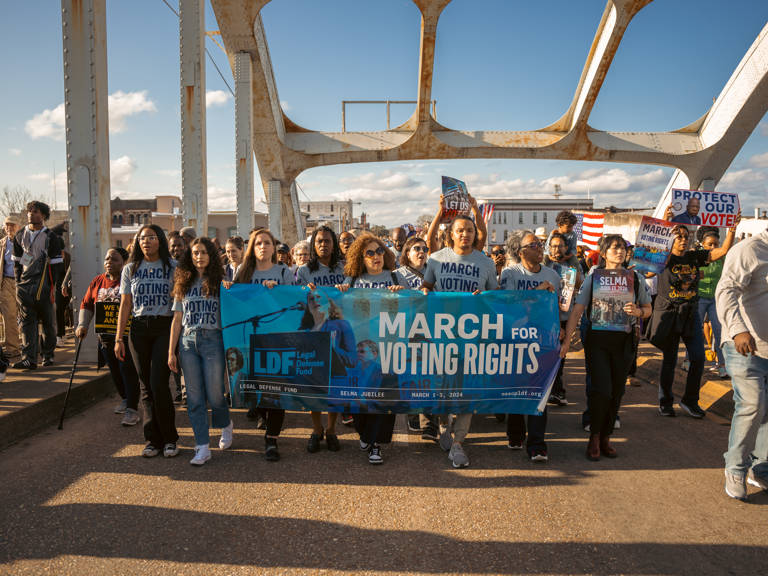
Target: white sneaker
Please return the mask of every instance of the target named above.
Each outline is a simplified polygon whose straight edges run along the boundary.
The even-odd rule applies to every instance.
[[[208,445],[199,445],[195,446],[195,453],[194,457],[190,461],[190,465],[201,466],[211,459],[211,453]]]
[[[230,420],[230,423],[226,427],[222,429],[221,433],[221,437],[219,443],[219,447],[221,450],[225,450],[231,447],[233,439],[233,421]]]
[[[64,341],[63,337],[57,337],[56,343],[56,347],[60,347],[64,346]]]
[[[450,449],[448,457],[452,462],[453,467],[456,468],[469,467],[469,460],[466,454],[463,449],[461,444],[457,443],[453,443]]]

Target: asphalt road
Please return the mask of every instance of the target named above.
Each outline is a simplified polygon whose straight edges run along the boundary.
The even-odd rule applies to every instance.
[[[332,574],[336,573],[575,574],[718,574],[761,573],[768,564],[768,495],[751,488],[748,504],[730,500],[723,492],[722,454],[727,445],[728,423],[711,416],[700,422],[683,416],[668,420],[656,414],[656,389],[647,383],[627,388],[622,411],[622,428],[614,435],[620,458],[592,463],[584,458],[586,435],[578,424],[583,404],[583,360],[570,359],[566,373],[571,406],[550,408],[548,437],[550,463],[534,464],[506,446],[504,427],[491,416],[476,416],[466,447],[472,463],[470,469],[455,471],[437,445],[403,433],[384,451],[385,465],[369,466],[350,428],[343,428],[341,453],[306,453],[309,415],[289,414],[280,442],[282,461],[270,464],[263,460],[263,432],[254,430],[240,411],[235,414],[235,442],[230,452],[213,451],[213,459],[200,469],[189,466],[193,438],[184,409],[176,413],[184,449],[176,459],[141,459],[143,444],[140,428],[121,428],[109,399],[66,421],[64,430],[48,429],[0,452],[0,574]],[[210,443],[217,446],[218,430]]]

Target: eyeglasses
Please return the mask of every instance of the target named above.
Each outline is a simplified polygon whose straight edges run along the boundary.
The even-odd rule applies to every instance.
[[[412,250],[416,252],[424,252],[424,253],[428,252],[428,246],[416,245],[411,247],[411,251]]]
[[[373,258],[375,254],[380,256],[385,253],[385,249],[381,247],[376,248],[378,249],[372,250],[367,250],[364,252],[364,256],[368,258]]]
[[[533,242],[526,245],[522,245],[521,248],[526,249],[539,249],[543,247],[543,244],[540,242]]]
[[[504,250],[494,250],[493,252],[492,250],[492,255],[497,256],[506,254]]]

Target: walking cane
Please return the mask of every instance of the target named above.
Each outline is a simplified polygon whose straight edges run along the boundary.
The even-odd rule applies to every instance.
[[[77,347],[76,348],[76,352],[73,363],[68,388],[65,396],[64,405],[61,414],[58,426],[58,430],[62,430],[66,409],[72,386],[74,376],[80,352],[81,346],[83,339],[78,339]]]

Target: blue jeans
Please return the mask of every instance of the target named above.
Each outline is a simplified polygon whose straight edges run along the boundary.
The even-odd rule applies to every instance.
[[[733,342],[728,341],[723,346],[727,370],[732,379],[735,406],[730,430],[728,450],[724,455],[726,471],[744,476],[751,466],[755,475],[768,478],[768,359],[752,355],[745,357],[737,352]]]
[[[212,410],[212,424],[214,428],[224,428],[230,424],[229,408],[223,394],[225,374],[225,359],[222,334],[220,330],[196,330],[182,336],[179,350],[180,362],[186,385],[188,413],[196,445],[209,445],[209,431],[206,399]]]
[[[705,315],[707,316],[712,328],[713,340],[714,347],[717,355],[719,365],[724,367],[725,363],[723,353],[720,345],[721,341],[721,325],[717,315],[715,300],[707,298],[700,298],[698,304],[698,314],[703,323]]]

